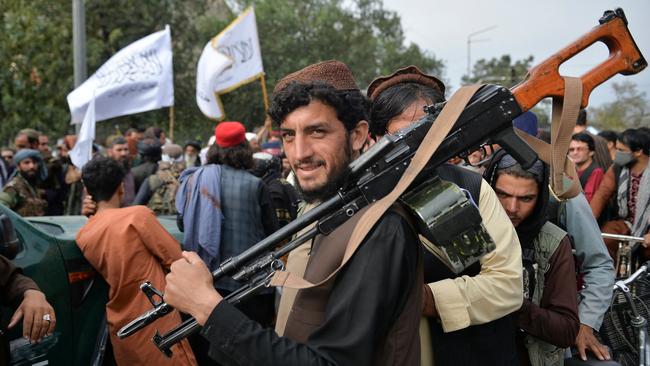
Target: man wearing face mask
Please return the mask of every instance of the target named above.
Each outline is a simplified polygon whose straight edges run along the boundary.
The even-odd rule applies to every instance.
[[[616,219],[605,222],[601,228],[603,232],[644,237],[644,245],[646,249],[643,255],[646,259],[650,257],[650,236],[648,232],[650,227],[650,165],[648,164],[650,148],[650,135],[644,131],[637,129],[628,129],[620,134],[616,143],[616,154],[613,166],[609,168],[599,188],[590,203],[594,216],[598,217],[606,206],[611,197],[615,197],[615,211],[617,215]],[[617,245],[616,241],[605,240],[611,257],[615,258]]]

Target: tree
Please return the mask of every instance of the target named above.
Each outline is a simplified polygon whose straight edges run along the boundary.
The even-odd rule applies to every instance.
[[[636,84],[630,81],[626,81],[619,83],[611,84],[615,94],[615,101],[603,104],[598,107],[589,108],[589,122],[596,128],[605,130],[606,129],[620,131],[629,128],[636,128],[650,125],[650,103],[646,97],[646,93],[638,91]]]
[[[464,75],[461,80],[463,85],[478,83],[485,83],[502,85],[511,88],[523,80],[531,67],[534,59],[532,55],[520,60],[513,61],[510,55],[505,54],[499,58],[485,59],[479,59],[473,66],[471,75]],[[551,99],[544,99],[536,106],[531,110],[538,117],[538,123],[540,128],[546,129],[550,128],[550,113]]]
[[[71,1],[51,1],[35,0],[28,3],[6,0],[0,0],[0,8],[2,12],[3,35],[0,39],[0,54],[2,58],[0,66],[0,122],[3,126],[0,130],[0,144],[4,145],[13,140],[15,133],[22,128],[33,127],[40,130],[59,135],[65,132],[70,118],[67,110],[64,90],[68,90],[72,84],[72,54],[70,47],[72,41],[71,28]]]
[[[393,72],[396,68],[412,64],[417,65],[425,71],[438,75],[442,75],[443,65],[441,61],[423,51],[415,44],[406,45],[400,19],[397,13],[383,9],[382,0],[357,0],[351,1],[329,0],[261,0],[254,3],[268,89],[272,90],[277,81],[285,75],[313,63],[329,59],[338,59],[350,66],[360,88],[364,89],[375,77]],[[249,127],[262,124],[264,114],[259,83],[253,83],[221,97],[228,118],[242,121]],[[237,1],[238,6],[242,9],[250,5],[252,1]]]
[[[195,103],[196,64],[205,43],[231,22],[241,10],[254,3],[257,19],[268,90],[283,76],[314,62],[337,58],[350,66],[363,90],[375,76],[389,73],[398,67],[414,64],[431,73],[442,75],[443,63],[414,44],[406,44],[399,16],[395,12],[384,10],[382,0],[228,0],[185,1],[179,0],[94,0],[86,2],[86,20],[88,75],[92,74],[117,51],[136,40],[161,29],[167,24],[171,25],[174,69],[176,140],[181,142],[187,138],[202,138],[206,141],[215,123],[202,115]],[[0,39],[0,54],[4,56],[0,72],[0,141],[6,144],[21,128],[32,127],[56,137],[72,131],[66,97],[73,88],[73,78],[71,1],[67,0],[33,0],[28,2],[13,0],[0,0],[3,19],[3,35]],[[259,82],[253,82],[221,97],[228,118],[244,122],[248,128],[262,124],[265,115]],[[158,126],[167,129],[168,110],[158,110],[98,122],[97,131],[99,143],[108,135],[132,127]]]
[[[532,65],[533,59],[532,55],[520,60],[513,62],[510,55],[505,54],[498,58],[493,58],[489,60],[485,59],[479,59],[473,66],[471,75],[464,75],[461,80],[463,84],[486,83],[496,84],[505,86],[509,88],[523,80]]]

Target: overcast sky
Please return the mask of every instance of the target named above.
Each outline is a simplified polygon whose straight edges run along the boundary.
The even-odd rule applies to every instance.
[[[598,24],[598,20],[606,9],[621,7],[625,10],[631,32],[645,58],[650,59],[650,0],[613,1],[609,0],[516,0],[491,1],[471,0],[384,0],[385,8],[396,11],[400,14],[407,41],[414,42],[446,63],[445,77],[453,91],[459,86],[461,77],[467,72],[467,38],[470,33],[495,26],[495,28],[472,37],[471,50],[472,63],[481,58],[499,57],[504,54],[510,54],[515,61],[533,54],[535,65],[576,39]],[[589,106],[595,106],[614,99],[611,83],[626,80],[635,82],[639,90],[646,92],[646,99],[650,99],[650,67],[634,76],[617,75],[593,91]],[[596,43],[581,56],[577,56],[559,70],[563,75],[578,76],[607,58],[608,53],[605,44]]]

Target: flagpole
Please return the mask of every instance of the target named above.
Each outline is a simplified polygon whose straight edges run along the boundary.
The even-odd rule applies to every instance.
[[[265,80],[265,75],[263,72],[260,77],[261,87],[262,85],[263,100],[264,104],[265,112],[268,112],[269,107],[269,103],[266,85]]]
[[[169,107],[169,137],[172,142],[174,141],[174,107],[173,105]]]

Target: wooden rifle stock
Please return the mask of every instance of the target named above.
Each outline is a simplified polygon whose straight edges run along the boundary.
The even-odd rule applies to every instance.
[[[531,69],[524,80],[512,89],[515,98],[523,111],[529,110],[545,97],[553,97],[562,98],[564,94],[564,81],[559,72],[560,65],[598,41],[602,42],[609,48],[609,57],[604,61],[580,77],[583,85],[583,92],[581,104],[582,109],[586,107],[592,90],[605,81],[619,73],[625,75],[636,74],[646,67],[647,63],[637,46],[627,26],[627,20],[622,9],[618,8],[613,11],[606,11],[599,21],[599,25],[592,30],[536,66]]]

